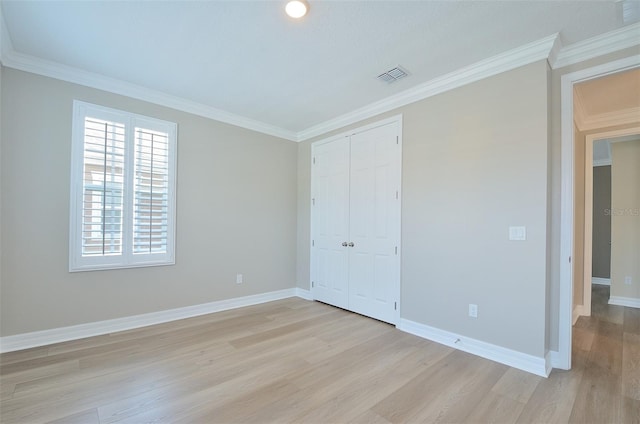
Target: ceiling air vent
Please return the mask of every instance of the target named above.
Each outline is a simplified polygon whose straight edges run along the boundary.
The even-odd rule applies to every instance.
[[[620,15],[623,25],[629,25],[634,23],[640,21],[640,3],[636,0],[617,0]]]
[[[406,71],[399,67],[394,68],[389,70],[377,76],[377,79],[384,82],[391,83],[408,75]]]

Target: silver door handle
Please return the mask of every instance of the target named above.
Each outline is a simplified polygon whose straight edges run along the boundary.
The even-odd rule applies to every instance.
[[[347,242],[342,242],[342,246],[345,247],[349,246],[348,245]]]
[[[354,243],[353,242],[349,242],[351,243],[348,243],[349,248],[350,247],[354,247]]]

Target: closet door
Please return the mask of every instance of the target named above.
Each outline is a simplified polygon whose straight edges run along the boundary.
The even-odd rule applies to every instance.
[[[399,130],[396,122],[351,135],[350,180],[350,196],[349,243],[349,256],[348,301],[350,310],[384,321],[396,323],[396,304],[399,294],[399,262],[398,251],[400,223],[400,200],[399,195],[401,154],[398,139]]]
[[[312,293],[314,299],[344,308],[348,308],[348,258],[349,250],[347,246],[349,225],[349,140],[345,136],[330,142],[314,145],[313,150],[313,160],[312,215],[311,219],[313,239],[311,259]]]

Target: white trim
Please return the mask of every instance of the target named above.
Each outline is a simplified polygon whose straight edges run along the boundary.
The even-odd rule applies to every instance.
[[[574,194],[574,179],[573,174],[574,142],[573,97],[573,84],[640,66],[640,54],[564,75],[561,79],[561,211],[560,272],[559,315],[559,348],[554,363],[557,368],[571,369],[571,342],[573,299],[573,278],[571,258],[574,254],[573,232]]]
[[[605,33],[562,48],[558,52],[554,58],[550,57],[551,68],[556,69],[581,62],[640,44],[640,23],[636,23],[622,28]]]
[[[604,278],[596,277],[592,277],[592,285],[598,285],[611,286],[611,282],[610,278]]]
[[[547,356],[543,357],[538,357],[467,337],[454,333],[405,319],[401,319],[398,328],[402,331],[472,354],[544,377],[548,377],[550,370],[550,365]]]
[[[313,300],[313,298],[310,290],[299,288],[297,288],[299,287],[295,288],[295,296],[299,297],[305,300]]]
[[[401,129],[402,130],[403,115],[401,112],[400,114],[394,115],[362,126],[338,133],[327,138],[313,142],[312,145],[319,145],[335,141],[336,140],[367,131],[379,127],[387,125],[393,123],[398,123],[400,132],[399,135],[402,135]],[[401,138],[399,141],[402,142]]]
[[[590,314],[586,314],[585,311],[584,305],[575,305],[573,309],[572,318],[572,326],[576,324],[577,321],[580,316],[587,316]]]
[[[552,356],[552,352],[551,351],[547,351],[544,358],[545,364],[545,375],[547,378],[550,374],[552,370],[553,366]]]
[[[561,368],[561,363],[560,356],[558,351],[551,351],[551,350],[547,352],[547,356],[546,357],[549,362],[549,365],[553,368]]]
[[[626,125],[636,123],[640,120],[640,107],[633,107],[628,109],[594,115],[583,115],[580,120],[576,120],[579,130],[584,131],[589,131],[605,127]]]
[[[608,302],[610,305],[615,305],[636,308],[640,308],[640,299],[636,298],[623,297],[615,296],[610,296],[610,298]]]
[[[573,107],[573,83],[570,74],[562,77],[561,82],[561,203],[560,276],[559,299],[559,338],[557,360],[556,364],[558,368],[567,370],[571,368],[571,345],[573,318],[573,266],[572,261],[574,245],[573,216],[574,212],[573,183],[574,140]]]
[[[612,162],[611,163],[611,158],[607,158],[609,159],[604,159],[594,160],[592,166],[595,167],[607,166],[611,166]]]
[[[558,33],[470,65],[411,88],[338,117],[308,128],[298,133],[298,140],[303,141],[349,125],[388,111],[410,104],[465,85],[492,76],[541,60],[547,59],[551,50],[555,44]]]
[[[304,290],[296,288],[282,290],[235,298],[179,308],[120,318],[46,330],[20,334],[10,336],[0,337],[0,353],[8,352],[56,343],[128,330],[168,322],[258,304],[298,296],[304,294]]]
[[[561,53],[563,46],[562,40],[560,35],[558,35],[554,43],[551,48],[547,58],[550,67],[553,68],[553,64],[556,63],[558,57]]]

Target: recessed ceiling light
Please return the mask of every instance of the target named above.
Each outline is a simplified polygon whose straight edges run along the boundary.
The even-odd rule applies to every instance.
[[[291,17],[297,19],[302,17],[306,14],[308,9],[308,5],[306,1],[302,0],[292,0],[287,2],[285,9],[286,13]]]

